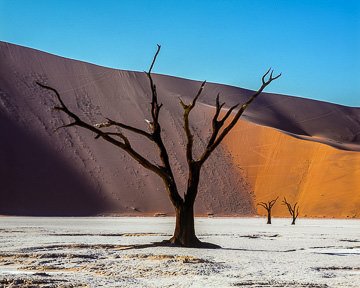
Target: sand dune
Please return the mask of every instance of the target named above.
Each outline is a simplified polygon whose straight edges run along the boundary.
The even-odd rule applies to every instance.
[[[300,217],[342,217],[360,218],[360,152],[338,150],[326,145],[297,139],[269,128],[242,121],[234,129],[229,137],[225,139],[224,143],[234,158],[234,163],[254,191],[256,202],[269,201],[279,196],[279,200],[273,209],[274,215],[285,217],[290,215],[281,202],[285,196],[289,202],[293,204],[298,201]],[[260,215],[264,214],[265,210],[258,205],[257,210]],[[247,135],[251,133],[251,138]]]
[[[54,134],[54,129],[69,122],[68,117],[50,109],[56,104],[55,96],[37,86],[34,81],[40,81],[58,89],[67,105],[85,120],[95,124],[103,121],[106,116],[146,130],[150,114],[148,81],[144,73],[111,69],[56,56],[39,51],[0,41],[0,124],[2,135],[0,142],[0,169],[2,181],[2,199],[0,203],[0,214],[31,215],[92,215],[102,213],[117,213],[123,215],[152,215],[157,212],[171,214],[173,210],[168,200],[161,181],[115,147],[94,138],[90,133],[77,128],[60,130]],[[302,214],[342,217],[348,215],[359,217],[356,190],[357,184],[350,179],[355,176],[357,153],[337,150],[360,151],[360,109],[289,96],[263,93],[247,110],[241,124],[212,156],[202,171],[200,190],[196,205],[196,213],[203,215],[210,212],[219,215],[254,215],[256,211],[252,194],[254,190],[257,201],[276,194],[277,185],[282,181],[277,178],[260,185],[259,179],[270,176],[266,169],[273,171],[272,165],[278,163],[268,155],[282,154],[283,167],[277,173],[280,179],[288,174],[287,167],[293,167],[293,181],[303,181],[303,173],[311,174],[318,182],[306,185],[337,187],[336,192],[327,195],[334,203],[346,198],[348,204],[326,210],[313,203],[321,203],[322,196],[309,196],[311,189],[293,190],[281,189],[283,194],[289,193],[309,210],[302,210]],[[182,110],[177,97],[188,100],[197,92],[200,82],[163,75],[154,75],[160,100],[164,104],[160,117],[165,139],[180,191],[184,191],[187,173],[184,158],[184,133],[182,129]],[[215,96],[219,92],[223,100],[229,105],[244,101],[252,92],[248,90],[209,82],[191,119],[196,142],[195,153],[200,153],[209,134]],[[158,161],[156,150],[142,138],[131,137],[134,147],[154,161]],[[298,171],[291,165],[297,161],[306,162],[311,161],[312,170],[304,168]],[[330,159],[321,163],[317,160],[321,153]],[[258,159],[267,159],[266,166]],[[337,149],[313,142],[325,143]],[[334,175],[325,179],[322,175]],[[284,211],[276,211],[279,216]],[[293,152],[301,149],[306,152]],[[311,140],[305,142],[298,139]]]

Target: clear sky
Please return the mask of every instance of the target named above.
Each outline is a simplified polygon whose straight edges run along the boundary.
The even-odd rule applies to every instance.
[[[284,75],[270,85],[266,91],[316,99],[351,106],[360,106],[360,0],[213,0],[188,0],[180,1],[142,0],[0,0],[0,40],[41,50],[62,56],[120,69],[142,71],[148,69],[158,42],[163,47],[153,72],[198,80],[204,80],[252,89],[257,89],[261,82],[261,76],[270,66]]]

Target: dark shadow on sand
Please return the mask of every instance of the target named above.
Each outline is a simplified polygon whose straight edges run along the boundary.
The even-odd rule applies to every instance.
[[[0,175],[1,179],[0,208],[0,214],[5,215],[30,216],[86,216],[95,215],[103,210],[106,206],[106,201],[101,197],[100,193],[88,184],[84,176],[80,175],[75,169],[66,164],[59,154],[46,145],[39,139],[9,119],[5,114],[0,112],[0,130],[2,133],[0,140]]]

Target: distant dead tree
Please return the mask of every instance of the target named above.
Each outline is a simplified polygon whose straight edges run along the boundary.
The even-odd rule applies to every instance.
[[[87,129],[95,134],[95,139],[101,138],[107,141],[123,150],[136,160],[139,164],[155,173],[162,179],[169,198],[176,212],[176,221],[175,230],[172,238],[166,242],[175,245],[190,247],[209,247],[210,244],[201,242],[195,235],[194,220],[194,212],[193,208],[197,194],[200,175],[200,170],[204,163],[218,146],[238,121],[240,117],[251,102],[274,80],[280,77],[281,73],[273,78],[273,70],[269,69],[262,77],[262,85],[245,103],[240,106],[237,104],[231,107],[227,111],[223,117],[219,119],[220,113],[225,103],[220,103],[218,94],[216,98],[215,112],[212,121],[212,133],[204,150],[198,158],[194,158],[193,153],[193,135],[190,129],[189,116],[204,88],[206,81],[202,83],[191,103],[187,104],[180,99],[180,103],[184,110],[183,117],[183,126],[187,140],[186,147],[186,158],[188,166],[188,175],[186,191],[183,198],[180,196],[169,160],[168,152],[164,145],[161,135],[161,126],[159,122],[159,116],[162,104],[159,104],[156,86],[153,81],[151,72],[161,47],[159,44],[150,67],[146,74],[149,80],[151,95],[152,95],[151,108],[150,132],[107,118],[105,122],[93,125],[85,122],[77,115],[68,109],[56,89],[39,82],[35,82],[41,87],[54,92],[60,105],[52,109],[63,112],[73,119],[73,122],[58,128],[77,126]],[[138,151],[134,150],[128,138],[124,133],[124,130],[140,135],[146,138],[157,145],[161,165],[154,163],[147,159]],[[227,120],[233,112],[238,106],[239,108],[234,114],[232,119]],[[115,130],[103,129],[110,127],[115,128]]]
[[[276,198],[276,199],[266,202],[260,202],[256,205],[258,205],[266,209],[267,213],[267,224],[271,224],[271,210],[273,206],[274,206],[276,202],[279,197]]]
[[[295,225],[295,222],[299,214],[299,206],[297,206],[298,203],[296,202],[292,208],[291,204],[288,202],[287,201],[285,196],[283,201],[282,201],[284,205],[286,205],[288,209],[291,216],[292,216],[293,220],[291,224],[291,225]]]

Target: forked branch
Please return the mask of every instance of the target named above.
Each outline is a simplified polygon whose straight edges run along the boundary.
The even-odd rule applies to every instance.
[[[267,219],[267,224],[271,224],[271,210],[273,206],[274,206],[276,202],[279,197],[277,197],[277,198],[267,202],[260,202],[256,204],[264,208],[267,212],[267,216],[268,220]]]
[[[271,210],[271,209],[275,204],[277,200],[280,197],[277,197],[277,198],[267,202],[260,202],[256,204],[264,208],[268,211]]]
[[[58,128],[58,129],[66,127],[79,126],[96,133],[95,139],[102,138],[124,150],[142,166],[156,173],[162,178],[166,185],[169,197],[174,206],[179,206],[183,201],[177,191],[176,185],[170,165],[167,151],[161,139],[161,128],[158,120],[159,118],[159,114],[162,104],[158,104],[157,91],[151,75],[151,72],[160,50],[161,46],[157,45],[158,47],[148,72],[145,72],[149,79],[152,97],[151,108],[152,121],[151,124],[152,132],[150,133],[140,129],[106,118],[108,121],[99,124],[91,125],[80,119],[81,118],[68,109],[57,90],[56,89],[38,82],[36,82],[40,87],[54,92],[60,105],[53,108],[55,110],[62,111],[74,120],[69,124],[64,125]],[[101,128],[107,128],[113,126],[144,136],[156,144],[159,150],[159,153],[162,164],[161,166],[152,163],[132,148],[129,140],[121,131],[111,132],[102,131]],[[114,138],[114,137],[122,139],[120,141]]]
[[[153,134],[159,134],[160,132],[160,126],[158,120],[160,110],[162,106],[162,104],[158,104],[158,100],[156,86],[153,81],[151,74],[151,72],[161,48],[161,46],[157,44],[157,50],[153,58],[153,60],[149,69],[148,72],[145,72],[149,79],[152,96],[151,109],[151,113],[153,121],[152,122],[152,126]]]
[[[187,140],[186,151],[186,155],[187,161],[189,165],[193,162],[193,157],[192,153],[193,145],[193,136],[190,129],[189,119],[189,115],[192,109],[195,107],[197,99],[198,99],[202,92],[206,83],[206,81],[204,81],[201,85],[196,95],[191,103],[187,105],[180,99],[179,99],[184,111],[183,117],[184,125],[183,127],[186,135]]]
[[[145,72],[149,80],[152,97],[151,108],[151,117],[152,115],[151,127],[152,131],[151,136],[151,140],[157,145],[159,153],[160,159],[162,163],[161,169],[165,172],[166,176],[163,180],[164,180],[168,195],[172,203],[175,207],[179,207],[183,202],[183,200],[179,194],[176,185],[175,180],[170,164],[168,153],[162,140],[161,135],[161,127],[159,121],[159,115],[162,104],[158,104],[158,99],[157,90],[152,77],[151,72],[154,65],[157,57],[162,46],[157,45],[157,50],[153,58],[153,60],[149,69],[147,72]]]
[[[268,80],[264,80],[271,70],[269,70],[262,76],[262,85],[258,91],[248,99],[246,103],[242,105],[240,109],[236,114],[233,120],[221,131],[226,121],[232,113],[239,105],[239,103],[231,107],[220,120],[219,116],[225,103],[220,103],[219,93],[216,98],[216,102],[215,113],[212,120],[212,132],[205,150],[197,160],[193,160],[193,135],[190,130],[189,117],[190,113],[195,106],[197,101],[203,90],[206,83],[205,81],[202,83],[197,93],[190,104],[185,104],[180,98],[180,103],[184,110],[183,118],[184,124],[184,129],[187,141],[186,148],[186,157],[189,171],[187,191],[185,194],[185,202],[194,202],[197,192],[198,179],[201,167],[211,154],[221,142],[228,133],[234,126],[246,108],[263,90],[263,89],[273,81],[281,76],[281,74],[273,78],[273,72],[272,70]],[[274,203],[271,203],[271,208],[272,206]]]
[[[74,120],[72,123],[61,126],[56,129],[56,130],[67,127],[76,126],[82,127],[86,129],[91,131],[96,134],[95,138],[97,139],[101,137],[108,142],[124,150],[129,154],[143,166],[148,169],[149,169],[163,177],[165,176],[161,168],[155,164],[152,163],[145,158],[137,152],[132,148],[129,140],[123,133],[119,132],[104,132],[97,127],[107,127],[106,125],[102,125],[98,124],[94,125],[91,125],[82,120],[74,113],[70,111],[63,101],[60,95],[56,89],[52,87],[48,86],[36,81],[36,84],[43,88],[51,91],[55,93],[60,104],[60,106],[55,106],[53,109],[57,111],[62,111]],[[111,136],[116,136],[122,139],[123,141],[119,141]]]
[[[286,197],[284,197],[283,204],[287,206],[289,212],[293,219],[292,225],[295,225],[295,222],[299,214],[299,207],[297,202],[292,206],[288,201],[287,203]]]
[[[98,128],[103,128],[107,127],[116,126],[132,132],[146,137],[152,140],[152,134],[149,133],[145,131],[128,125],[118,122],[112,120],[106,117],[107,121],[102,123],[97,124],[93,125]]]
[[[230,123],[220,132],[224,125],[226,121],[231,114],[239,105],[238,103],[230,108],[222,119],[218,120],[219,115],[221,110],[225,103],[220,104],[218,94],[216,101],[216,110],[212,122],[212,134],[205,150],[198,160],[201,163],[205,162],[218,145],[221,143],[224,138],[236,124],[243,113],[247,107],[257,96],[261,94],[264,89],[273,81],[277,79],[281,76],[281,73],[274,77],[273,76],[273,70],[269,69],[262,77],[262,84],[260,88],[246,101],[236,113],[234,117]],[[265,78],[270,73],[268,79]]]

